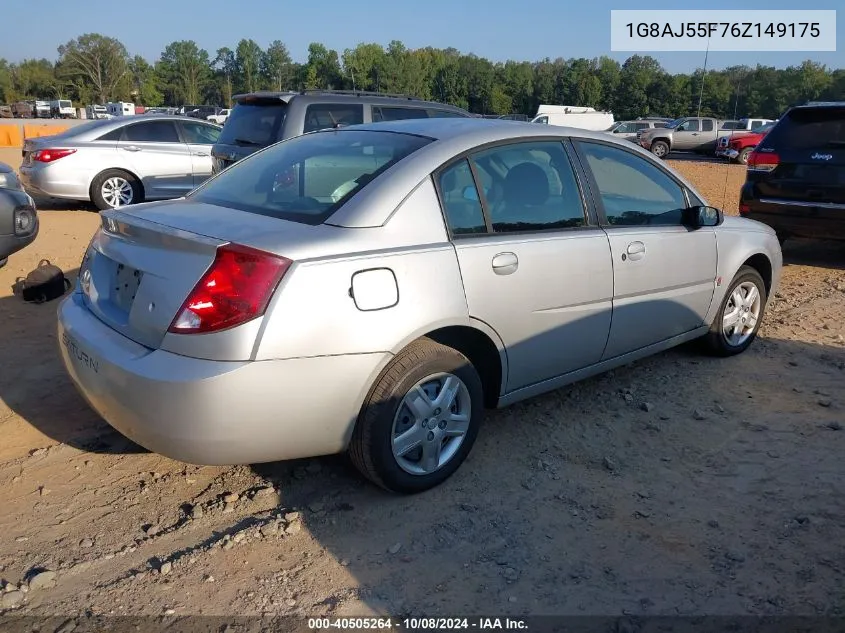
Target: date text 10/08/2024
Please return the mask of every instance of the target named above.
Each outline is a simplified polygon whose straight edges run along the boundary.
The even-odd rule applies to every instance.
[[[400,618],[308,618],[308,628],[313,631],[337,629],[356,630],[380,630],[421,631],[472,630],[527,630],[528,626],[525,620],[516,618],[485,617],[467,618],[443,618],[408,617]]]
[[[690,22],[674,24],[667,22],[662,23],[652,22],[630,23],[625,24],[629,37],[650,38],[700,38],[717,36],[723,38],[786,38],[820,38],[820,22],[772,22],[768,23],[752,22],[741,22],[737,23],[723,22]]]

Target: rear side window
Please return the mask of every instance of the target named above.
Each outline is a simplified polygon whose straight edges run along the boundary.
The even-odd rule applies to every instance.
[[[457,236],[461,235],[482,234],[487,232],[481,204],[468,160],[464,159],[444,170],[439,177],[439,187],[444,210],[449,227],[453,235]]]
[[[357,104],[311,104],[306,109],[303,133],[327,129],[349,126],[363,123],[363,105]]]
[[[838,148],[845,147],[845,107],[837,108],[818,108],[813,107],[793,109],[770,130],[766,138],[766,145],[781,150],[806,150],[824,148]]]
[[[422,108],[392,107],[372,106],[372,122],[392,121],[408,119],[417,119],[428,118],[428,114],[426,110]]]
[[[707,119],[702,121],[702,131],[713,131],[714,127],[714,121]],[[739,126],[739,124],[735,124],[736,127],[732,128],[736,130]]]
[[[124,130],[123,140],[127,141],[144,142],[179,143],[180,141],[175,125],[172,121],[151,121],[127,126]]]
[[[118,141],[122,138],[123,128],[118,128],[99,137],[97,140],[108,141]]]
[[[220,134],[220,130],[212,126],[199,123],[187,122],[181,123],[186,143],[193,144],[198,144],[213,145],[218,141]]]
[[[334,130],[294,137],[242,160],[190,194],[190,199],[257,214],[310,224],[320,224],[378,175],[431,141],[421,137],[389,132]]]
[[[219,138],[219,143],[252,147],[264,147],[274,143],[279,139],[288,106],[283,102],[274,100],[269,102],[239,103],[233,108]]]

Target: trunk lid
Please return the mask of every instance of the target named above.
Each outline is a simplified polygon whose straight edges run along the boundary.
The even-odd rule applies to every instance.
[[[325,225],[312,226],[187,200],[143,204],[102,212],[102,226],[93,239],[80,269],[79,277],[86,305],[99,319],[131,340],[152,349],[160,347],[171,323],[185,300],[214,260],[218,246],[231,242],[274,253],[293,259],[323,253],[312,248],[314,241],[305,238],[323,236],[330,239],[319,240],[329,249],[334,235],[339,237],[342,229]]]
[[[759,144],[757,150],[762,154],[776,154],[779,160],[776,168],[768,173],[749,173],[749,177],[755,180],[760,197],[811,203],[845,204],[845,106],[828,107],[801,107],[791,110],[768,134]]]

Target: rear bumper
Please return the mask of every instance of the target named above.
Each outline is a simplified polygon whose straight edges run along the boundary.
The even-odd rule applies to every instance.
[[[741,195],[741,205],[747,206],[747,210],[741,212],[742,217],[752,219],[768,225],[780,234],[796,237],[815,239],[845,240],[845,205],[831,205],[807,203],[799,201],[778,200],[762,198],[749,199]]]
[[[68,172],[67,176],[52,168],[60,165],[40,166],[28,166],[24,165],[19,168],[20,179],[24,187],[30,195],[45,196],[62,199],[85,201],[90,201],[89,183],[81,181],[76,172]]]
[[[336,453],[345,450],[369,385],[391,355],[379,353],[264,361],[224,362],[196,359],[140,346],[100,322],[82,303],[81,294],[76,291],[59,304],[58,337],[62,360],[73,382],[92,408],[117,430],[145,448],[177,460],[203,465],[246,464],[292,459]]]
[[[34,232],[28,235],[23,236],[0,234],[0,260],[4,260],[12,254],[21,250],[33,242],[36,238],[38,234],[38,228]]]

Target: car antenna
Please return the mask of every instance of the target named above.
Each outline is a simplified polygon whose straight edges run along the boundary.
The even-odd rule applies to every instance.
[[[725,178],[723,190],[723,195],[722,208],[726,207],[727,199],[727,193],[731,164],[731,159],[727,157],[727,161],[725,165]],[[739,95],[742,85],[742,77],[737,82],[733,120],[737,121],[738,103]],[[736,128],[730,130],[728,137],[728,148],[730,148],[730,143]],[[717,150],[718,148],[718,134],[717,132]]]

